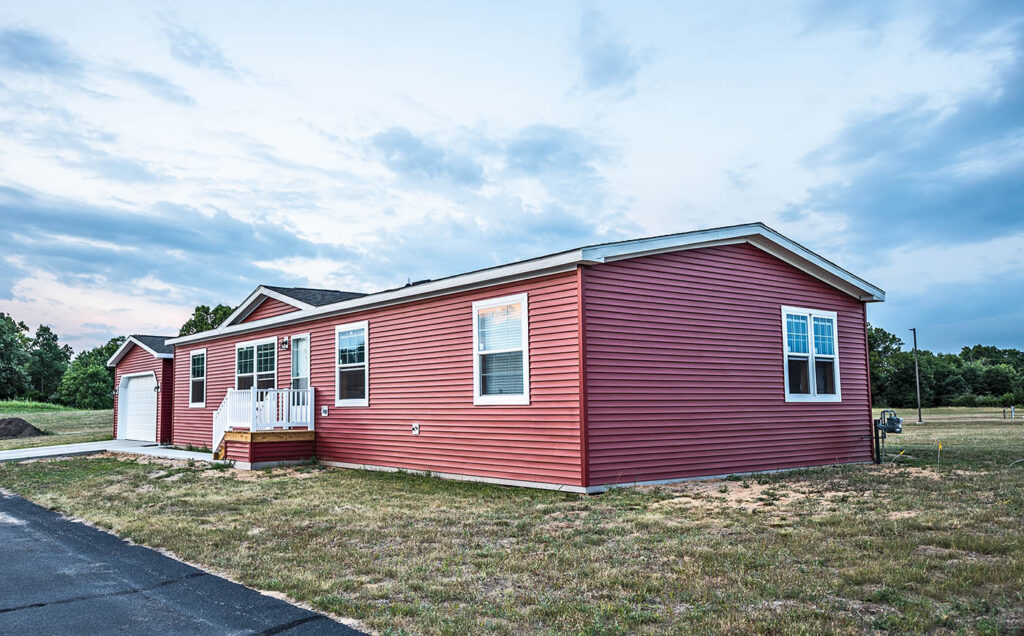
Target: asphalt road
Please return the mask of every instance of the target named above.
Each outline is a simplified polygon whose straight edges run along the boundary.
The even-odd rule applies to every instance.
[[[0,492],[0,634],[333,634],[350,636],[362,634],[325,616],[276,599],[185,564],[147,548],[129,544],[112,535],[80,523],[76,523],[24,499]]]

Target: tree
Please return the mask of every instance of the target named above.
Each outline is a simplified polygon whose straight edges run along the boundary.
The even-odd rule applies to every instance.
[[[875,404],[887,406],[895,406],[892,388],[892,382],[898,367],[898,357],[902,353],[901,349],[904,344],[900,338],[884,329],[868,325],[868,338],[870,381],[873,400]]]
[[[49,326],[41,325],[37,329],[36,333],[29,346],[29,356],[26,366],[26,370],[30,380],[30,388],[26,395],[29,399],[39,401],[49,401],[55,396],[73,353],[71,347],[67,345],[60,345],[58,336]]]
[[[115,376],[115,369],[106,367],[107,362],[127,339],[125,336],[118,336],[111,339],[105,344],[90,350],[83,351],[79,356],[84,363],[95,363],[107,369],[110,379],[112,387]]]
[[[59,400],[64,404],[78,408],[100,409],[113,407],[114,369],[106,367],[106,362],[127,339],[123,336],[119,336],[98,347],[81,352],[70,364],[62,379],[59,391]]]
[[[182,326],[179,332],[179,336],[191,335],[216,328],[235,310],[221,303],[212,309],[208,306],[204,305],[200,305],[196,307],[191,317]]]
[[[22,322],[16,322],[12,317],[0,312],[0,399],[13,399],[23,395],[29,383],[29,379],[25,367],[29,358],[28,348],[29,340],[26,334],[29,328]]]
[[[1020,376],[1012,366],[1006,363],[1002,364],[989,365],[984,368],[982,379],[982,385],[985,395],[1002,396],[1008,393],[1012,393],[1020,386],[1021,382]]]
[[[66,404],[81,409],[109,409],[113,408],[112,382],[106,369],[98,363],[87,361],[81,362],[77,358],[69,367],[62,380],[60,391],[61,400]]]

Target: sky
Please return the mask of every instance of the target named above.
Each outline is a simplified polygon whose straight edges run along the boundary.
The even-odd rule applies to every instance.
[[[596,243],[760,220],[887,291],[887,303],[869,305],[869,320],[909,341],[909,327],[918,327],[920,347],[943,352],[978,343],[1024,349],[1024,4],[1017,2],[864,2],[580,3],[100,2],[3,3],[0,7],[0,309],[31,325],[49,324],[78,351],[124,333],[175,334],[196,304],[239,304],[259,283],[370,291]]]

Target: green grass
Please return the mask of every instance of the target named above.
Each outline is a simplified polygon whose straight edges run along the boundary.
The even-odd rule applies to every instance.
[[[166,464],[101,457],[0,466],[0,485],[70,515],[79,516],[141,544],[169,549],[183,559],[230,576],[258,589],[277,591],[324,611],[358,619],[380,633],[571,633],[575,634],[960,632],[990,634],[1019,632],[1024,626],[1024,465],[1009,467],[1010,458],[1024,457],[1024,422],[972,421],[960,424],[908,426],[905,435],[890,437],[889,451],[908,450],[896,466],[855,465],[646,488],[620,489],[596,497],[446,481],[420,476],[336,470],[313,466],[251,473],[198,462]],[[930,451],[945,439],[941,466]]]
[[[75,409],[65,406],[43,402],[9,400],[11,401],[0,401],[0,415],[15,414],[21,414],[33,412],[70,411]]]
[[[0,402],[0,418],[20,417],[43,431],[46,435],[28,438],[0,439],[0,450],[107,440],[112,438],[113,410],[74,410],[53,405],[45,405],[53,408],[48,409],[39,403],[13,402]],[[29,405],[26,410],[17,410],[19,405]]]

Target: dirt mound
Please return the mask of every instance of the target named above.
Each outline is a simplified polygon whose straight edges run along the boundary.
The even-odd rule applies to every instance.
[[[32,437],[44,435],[43,431],[40,430],[28,422],[20,418],[14,417],[12,418],[4,418],[0,419],[0,439],[17,438]]]

